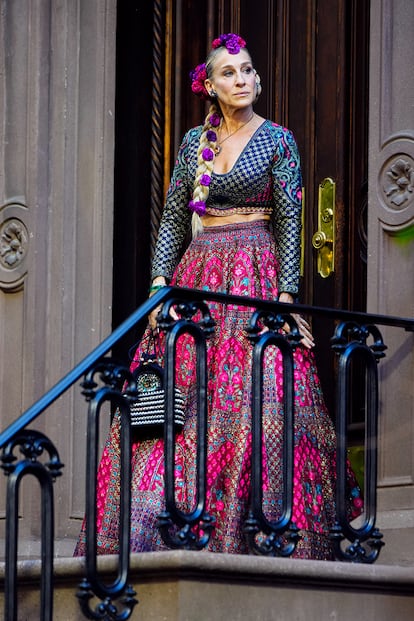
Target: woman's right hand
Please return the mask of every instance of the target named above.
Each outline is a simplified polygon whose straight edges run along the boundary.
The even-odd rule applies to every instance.
[[[149,299],[159,290],[159,288],[167,285],[166,279],[161,276],[154,278],[150,288]],[[151,328],[154,330],[157,328],[157,317],[161,309],[161,305],[159,305],[149,314],[148,319]],[[151,292],[151,287],[155,287],[157,288]]]

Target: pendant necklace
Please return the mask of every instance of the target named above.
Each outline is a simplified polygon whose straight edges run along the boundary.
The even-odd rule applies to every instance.
[[[251,116],[246,122],[241,125],[235,130],[229,134],[218,144],[214,147],[215,155],[217,156],[221,153],[222,149],[221,145],[228,139],[241,129],[247,125],[252,120],[254,116],[254,111]]]

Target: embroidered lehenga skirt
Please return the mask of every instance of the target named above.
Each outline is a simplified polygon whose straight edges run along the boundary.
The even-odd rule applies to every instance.
[[[207,469],[207,512],[215,517],[216,523],[207,550],[215,552],[249,553],[243,528],[248,513],[251,469],[251,380],[252,344],[246,332],[252,308],[208,303],[216,324],[214,335],[208,339],[208,446]],[[299,529],[301,538],[293,556],[316,559],[332,559],[332,551],[328,533],[335,520],[335,431],[325,406],[312,352],[299,345],[294,354],[294,379],[295,425],[293,521]],[[176,271],[173,282],[179,286],[273,300],[277,297],[277,263],[274,238],[266,221],[206,228],[189,246]],[[166,550],[156,526],[157,517],[164,509],[163,475],[164,471],[163,439],[143,441],[132,446],[131,552]],[[270,520],[279,518],[283,486],[282,467],[283,394],[281,356],[274,346],[267,349],[263,369],[263,414],[264,436],[263,463],[263,504],[266,517]],[[195,360],[191,337],[182,335],[178,344],[176,382],[187,398],[187,415],[183,431],[176,438],[175,465],[176,499],[183,510],[192,510],[195,496],[196,416]],[[118,552],[119,496],[119,419],[115,416],[98,471],[98,553],[107,554]],[[362,500],[357,483],[349,469],[349,518],[361,514]],[[75,554],[84,554],[84,534],[82,530]],[[138,350],[131,368],[138,364],[140,351]]]

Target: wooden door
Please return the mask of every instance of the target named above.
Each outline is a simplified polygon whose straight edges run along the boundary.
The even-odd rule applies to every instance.
[[[293,129],[301,153],[304,189],[304,225],[303,270],[300,301],[317,306],[366,310],[366,255],[368,75],[369,3],[355,0],[278,0],[267,4],[267,11],[259,11],[255,2],[246,2],[241,17],[242,33],[247,39],[256,63],[264,79],[265,97],[260,101],[261,113]],[[318,273],[317,252],[312,244],[313,234],[318,231],[318,209],[319,187],[327,178],[335,183],[335,250],[334,271],[328,276]],[[313,329],[317,343],[316,354],[318,367],[329,409],[335,415],[334,383],[335,363],[330,344],[334,323],[314,318]],[[358,429],[360,406],[355,403],[355,427]]]
[[[305,193],[304,262],[301,298],[304,302],[319,306],[365,310],[366,296],[366,219],[367,197],[367,131],[369,3],[352,0],[295,0],[295,2],[279,2],[279,28],[276,36],[281,38],[281,52],[277,61],[279,78],[275,103],[276,118],[281,118],[295,133],[301,150]],[[327,177],[335,182],[335,256],[333,273],[326,277],[318,273],[317,252],[312,245],[312,237],[318,229],[318,209],[319,187]],[[313,319],[313,329],[317,343],[317,357],[319,372],[330,411],[334,413],[333,378],[335,374],[334,361],[329,340],[335,326],[324,319]]]

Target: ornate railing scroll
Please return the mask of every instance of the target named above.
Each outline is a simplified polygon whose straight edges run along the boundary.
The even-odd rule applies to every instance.
[[[52,442],[41,433],[33,430],[22,430],[11,439],[3,448],[1,459],[4,472],[8,476],[6,498],[6,562],[5,585],[5,621],[14,621],[18,618],[17,599],[17,563],[18,541],[19,499],[20,484],[24,476],[31,474],[38,480],[41,490],[41,554],[42,562],[40,591],[41,595],[40,602],[41,616],[42,621],[53,621],[53,582],[54,526],[54,506],[53,483],[56,478],[61,475],[62,464],[57,451]],[[13,452],[18,447],[24,458],[19,460]],[[47,453],[50,460],[44,463],[38,459]]]
[[[377,363],[384,356],[385,347],[380,331],[374,325],[360,325],[354,322],[342,322],[337,328],[332,339],[333,348],[339,356],[337,394],[337,486],[337,521],[331,532],[336,559],[365,563],[372,563],[377,559],[383,544],[382,535],[376,527],[377,450],[378,402],[378,374]],[[366,390],[365,407],[366,411],[365,446],[365,484],[364,517],[363,524],[358,528],[353,527],[349,522],[347,511],[346,469],[347,457],[347,425],[349,409],[352,402],[351,395],[351,364],[357,359],[362,363],[366,376]],[[345,539],[350,543],[344,550],[341,544]],[[366,340],[373,336],[374,344],[368,345]]]
[[[84,397],[89,402],[87,432],[86,502],[85,518],[86,522],[86,566],[87,576],[82,582],[77,593],[84,615],[90,619],[110,619],[114,621],[129,619],[137,602],[133,588],[127,584],[129,573],[130,543],[131,468],[131,445],[130,402],[137,394],[135,381],[128,369],[115,363],[109,358],[104,358],[88,372],[82,384]],[[120,418],[121,429],[120,438],[120,514],[118,538],[119,542],[118,576],[111,584],[105,584],[99,576],[97,565],[97,476],[99,453],[99,425],[102,407],[106,404],[117,408]],[[101,599],[93,611],[90,607],[90,601],[94,597]],[[104,385],[99,388],[95,380],[97,374]],[[114,600],[122,607],[119,612]]]
[[[252,316],[248,330],[251,339],[254,344],[252,363],[252,463],[251,486],[251,507],[244,528],[250,550],[258,555],[289,557],[294,552],[299,537],[297,527],[291,523],[293,491],[294,427],[294,367],[292,347],[299,342],[301,337],[295,321],[291,315],[280,315],[255,311]],[[283,374],[283,463],[282,467],[283,477],[283,489],[281,515],[277,521],[268,521],[263,510],[263,422],[262,416],[263,394],[263,362],[266,348],[272,345],[277,346],[282,356]],[[288,335],[281,334],[281,329],[287,323],[290,328]],[[258,533],[264,533],[267,537],[258,542],[257,537]]]
[[[59,474],[62,467],[57,451],[48,438],[36,431],[27,431],[26,427],[31,424],[82,377],[101,364],[102,359],[119,341],[142,321],[160,302],[169,297],[170,289],[157,294],[142,305],[90,353],[8,426],[0,432],[0,441],[2,468],[9,477],[6,507],[6,529],[5,590],[4,621],[16,621],[19,617],[17,602],[18,499],[18,488],[21,478],[26,474],[34,474],[40,482],[42,490],[41,533],[42,543],[41,605],[40,618],[43,621],[52,621],[53,613],[54,504],[50,480],[54,480]],[[116,591],[119,595],[118,601],[124,607],[120,614],[107,596],[94,612],[88,609],[88,603],[91,597],[97,595],[86,587],[86,582],[91,588],[96,586],[100,594],[105,596],[105,586],[89,579],[94,573],[94,559],[88,549],[86,562],[89,568],[88,576],[80,589],[81,606],[86,618],[108,619],[115,620],[128,618],[135,602],[132,591],[125,581],[126,566],[124,561],[112,594]],[[116,401],[121,408],[121,414],[125,420],[128,397],[124,395],[122,401]],[[38,459],[44,452],[49,454],[49,462],[43,465]],[[19,461],[13,452],[18,446],[25,458]],[[129,547],[124,540],[124,558]],[[117,386],[115,393],[119,393],[119,382],[115,382]],[[108,376],[117,375],[114,371],[110,371]],[[124,528],[127,538],[130,533]],[[125,584],[123,594],[121,587]],[[129,444],[126,437],[125,445]]]
[[[165,543],[171,548],[194,549],[203,549],[208,543],[216,520],[206,512],[207,406],[207,348],[206,341],[214,329],[214,322],[205,303],[182,302],[177,305],[174,299],[165,304],[159,320],[160,328],[166,330],[165,363],[165,384],[168,388],[166,392],[165,451],[165,511],[158,516],[158,527]],[[174,475],[175,455],[174,428],[174,396],[176,353],[176,345],[179,338],[183,333],[193,337],[196,357],[197,424],[196,481],[196,495],[194,508],[186,513],[178,508],[175,497],[175,479]],[[173,305],[180,318],[174,322],[171,318],[170,311]],[[199,313],[201,317],[197,322],[194,318]]]

